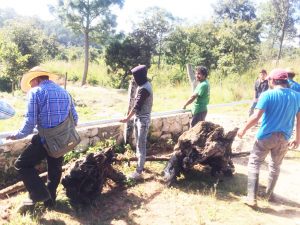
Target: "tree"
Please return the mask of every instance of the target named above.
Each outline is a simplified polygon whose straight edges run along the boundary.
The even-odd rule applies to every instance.
[[[250,21],[256,18],[255,9],[254,5],[253,5],[252,1],[248,0],[219,0],[215,6],[214,7],[215,14],[216,16],[216,20],[221,22],[226,19],[234,22],[238,20],[246,21]]]
[[[128,75],[130,74],[130,70],[138,64],[143,64],[150,68],[151,54],[150,49],[147,49],[147,46],[144,46],[143,42],[140,42],[139,39],[134,39],[137,37],[129,34],[124,40],[119,40],[117,39],[113,40],[107,48],[105,54],[105,63],[109,66],[110,70],[113,74],[111,77],[112,85],[118,88],[128,88]]]
[[[111,12],[111,6],[116,5],[122,7],[124,0],[58,0],[58,4],[56,7],[52,7],[51,10],[57,14],[61,20],[65,22],[72,30],[78,33],[82,33],[84,36],[84,50],[85,56],[84,63],[84,70],[82,80],[82,86],[86,83],[89,61],[89,53],[90,39],[95,35],[102,37],[106,36],[108,32],[112,32],[111,28],[116,26],[115,20],[116,18]]]
[[[5,21],[12,19],[15,19],[17,16],[16,11],[15,13],[14,9],[8,8],[6,9],[0,9],[0,27],[2,27],[4,25]]]
[[[187,62],[194,65],[204,65],[209,68],[215,67],[216,61],[214,57],[212,49],[217,45],[216,33],[217,31],[214,24],[211,22],[204,22],[204,23],[185,28],[181,27],[177,27],[175,31],[170,34],[166,39],[165,52],[167,63],[172,64],[179,64],[181,71],[185,70]]]
[[[238,21],[234,23],[226,21],[218,27],[218,31],[216,37],[218,43],[213,50],[214,54],[217,59],[217,65],[216,69],[222,76],[226,76],[232,74],[237,74],[248,69],[252,62],[256,60],[258,52],[258,48],[260,41],[259,36],[260,24],[255,22]]]
[[[150,42],[151,46],[152,44],[153,54],[158,55],[158,60],[157,64],[159,68],[161,61],[162,49],[165,38],[167,34],[171,31],[174,24],[176,20],[174,16],[169,12],[161,8],[157,7],[150,7],[146,9],[140,14],[141,16],[141,21],[136,24],[136,30],[142,31],[143,33],[147,34],[147,36],[151,38]]]
[[[50,58],[54,58],[59,52],[59,47],[54,37],[47,37],[43,32],[43,31],[37,28],[38,26],[32,21],[27,21],[23,19],[22,22],[16,20],[12,20],[6,23],[6,25],[0,30],[0,34],[2,38],[0,40],[0,62],[3,75],[8,77],[15,85],[23,73],[33,67],[38,65],[46,59]]]
[[[256,10],[251,0],[228,0],[222,1],[220,0],[215,7],[215,22],[218,31],[216,34],[217,44],[212,51],[217,61],[217,70],[222,76],[226,76],[230,74],[238,74],[243,71],[246,70],[257,57],[257,49],[260,42],[259,36],[261,25],[260,21],[256,19]]]
[[[284,40],[292,39],[296,37],[297,31],[295,26],[297,22],[300,18],[299,13],[296,11],[300,9],[300,0],[269,0],[268,2],[262,5],[262,9],[261,18],[265,25],[264,29],[267,37],[266,38],[270,40],[271,38],[271,48],[273,48],[276,43],[278,44],[277,63],[280,59],[282,54],[282,49]]]
[[[36,21],[28,20],[23,21],[16,20],[12,20],[7,23],[1,30],[6,39],[11,42],[15,44],[22,56],[28,55],[28,59],[26,65],[28,69],[38,65],[46,59],[49,58],[53,58],[59,52],[58,48],[58,44],[53,36],[49,37],[45,35],[43,31],[37,27]]]
[[[8,77],[12,84],[12,89],[13,91],[15,85],[18,81],[20,76],[21,75],[27,70],[26,66],[30,57],[30,55],[22,55],[20,51],[19,52],[18,47],[15,43],[11,42],[0,36],[0,56],[1,72],[3,76]]]
[[[170,33],[166,39],[165,49],[164,54],[165,54],[167,63],[172,64],[178,64],[182,72],[183,70],[184,72],[185,66],[186,64],[190,62],[190,54],[192,50],[192,42],[191,44],[189,33],[182,27],[178,27],[171,33]]]

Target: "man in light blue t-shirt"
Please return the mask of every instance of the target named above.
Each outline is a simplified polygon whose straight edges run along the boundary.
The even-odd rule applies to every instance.
[[[248,129],[257,123],[262,116],[262,124],[256,136],[257,140],[255,142],[249,157],[248,168],[248,183],[247,187],[248,191],[247,197],[245,200],[245,204],[253,207],[257,206],[256,198],[258,189],[259,173],[260,166],[270,151],[271,153],[271,158],[269,164],[269,174],[268,183],[266,191],[266,196],[269,201],[275,200],[274,199],[273,191],[280,172],[280,166],[289,146],[293,148],[298,148],[300,141],[300,94],[288,87],[288,75],[286,70],[282,69],[274,69],[270,74],[267,78],[268,78],[271,89],[261,94],[255,109],[255,113],[251,116],[246,124],[238,132],[238,137],[242,138]],[[295,117],[297,118],[296,131],[296,138],[292,142],[288,143],[293,131]]]
[[[293,90],[298,91],[296,92],[300,92],[300,84],[295,81],[294,82],[294,78],[296,74],[293,70],[292,68],[287,68],[288,78],[289,87]]]

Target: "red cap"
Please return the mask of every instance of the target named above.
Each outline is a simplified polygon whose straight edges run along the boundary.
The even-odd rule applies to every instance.
[[[280,80],[287,80],[288,78],[288,74],[286,70],[284,69],[277,68],[277,69],[272,70],[269,75],[268,75],[266,79],[271,80],[269,79]]]

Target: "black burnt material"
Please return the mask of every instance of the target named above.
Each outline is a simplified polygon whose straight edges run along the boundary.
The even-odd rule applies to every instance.
[[[118,184],[123,184],[126,178],[124,174],[115,170],[112,166],[116,159],[115,154],[113,148],[108,148],[99,153],[95,154],[92,153],[88,154],[84,160],[77,160],[74,165],[64,177],[62,180],[62,183],[65,189],[67,197],[69,198],[71,203],[78,204],[89,204],[99,197],[102,191],[104,185],[108,178]]]
[[[236,128],[229,132],[225,133],[223,127],[212,122],[202,121],[192,128],[185,132],[180,136],[176,145],[174,148],[174,153],[168,163],[164,171],[164,179],[169,186],[181,173],[186,174],[195,164],[209,165],[211,168],[211,174],[214,175],[222,173],[227,176],[231,176],[234,172],[234,166],[231,159],[232,153],[231,146],[239,128]]]

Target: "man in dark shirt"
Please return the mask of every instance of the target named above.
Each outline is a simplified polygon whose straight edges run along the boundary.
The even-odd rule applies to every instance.
[[[255,94],[253,102],[251,107],[249,111],[249,115],[250,117],[253,113],[255,108],[258,101],[258,99],[262,92],[267,91],[269,87],[268,84],[268,80],[266,80],[267,74],[266,70],[264,69],[262,69],[258,78],[255,82],[255,88],[254,86],[255,92]]]
[[[152,87],[150,83],[147,78],[147,69],[145,65],[141,65],[132,69],[131,71],[133,75],[134,79],[138,86],[134,106],[128,114],[126,118],[119,121],[125,123],[126,123],[135,115],[134,123],[134,127],[136,140],[136,152],[138,159],[136,171],[129,177],[136,180],[141,178],[145,162],[146,156],[146,145],[148,130],[150,125],[151,117],[151,113],[153,101],[153,96]]]

